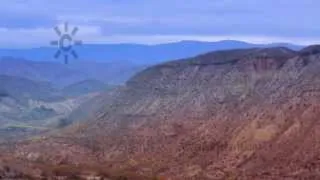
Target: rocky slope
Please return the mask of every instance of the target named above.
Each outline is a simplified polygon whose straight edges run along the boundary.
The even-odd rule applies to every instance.
[[[174,61],[149,68],[139,73],[128,81],[126,86],[106,98],[106,103],[93,120],[69,128],[60,134],[30,142],[19,144],[11,155],[36,163],[45,162],[50,165],[98,165],[112,171],[132,172],[152,177],[178,180],[183,179],[320,179],[320,118],[320,73],[320,47],[312,46],[297,52],[284,48],[252,49],[213,52],[188,59]]]

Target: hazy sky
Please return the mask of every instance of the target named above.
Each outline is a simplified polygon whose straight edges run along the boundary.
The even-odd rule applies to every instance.
[[[54,26],[67,21],[71,26],[77,26],[80,30],[76,37],[87,43],[118,43],[127,42],[151,44],[183,40],[191,40],[214,41],[228,39],[262,43],[279,42],[291,42],[299,44],[308,44],[320,42],[320,29],[319,12],[320,0],[212,0],[0,0],[0,47],[9,47],[40,46],[47,45],[50,40],[56,39],[56,35],[53,30]]]

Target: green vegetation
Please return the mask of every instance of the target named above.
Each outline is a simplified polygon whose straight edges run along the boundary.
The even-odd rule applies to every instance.
[[[48,128],[42,127],[33,126],[27,125],[8,125],[4,127],[1,129],[12,130],[48,130]]]

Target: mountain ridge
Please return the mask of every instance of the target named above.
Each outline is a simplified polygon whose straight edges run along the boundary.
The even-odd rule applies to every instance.
[[[0,75],[4,75],[13,76],[30,79],[36,81],[46,81],[52,83],[55,87],[60,88],[82,81],[89,79],[94,79],[109,84],[121,84],[125,82],[130,76],[141,69],[142,69],[146,66],[139,66],[129,63],[114,62],[104,63],[100,62],[80,61],[75,62],[68,65],[56,62],[44,61],[35,61],[10,57],[0,58]]]
[[[85,44],[75,49],[79,55],[80,60],[105,62],[128,61],[135,64],[142,65],[152,65],[174,59],[186,58],[207,52],[225,49],[254,48],[253,47],[261,48],[266,47],[275,47],[281,45],[296,50],[303,48],[303,46],[296,45],[285,43],[259,44],[249,43],[241,41],[227,40],[222,41],[211,42],[197,41],[184,41],[152,45],[123,43],[119,44]],[[59,61],[53,58],[56,50],[55,48],[45,47],[40,48],[26,49],[0,50],[0,57],[7,56],[36,60],[37,61]]]

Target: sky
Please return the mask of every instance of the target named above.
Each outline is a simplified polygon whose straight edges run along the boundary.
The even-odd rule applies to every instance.
[[[80,31],[73,37],[87,43],[125,43],[156,44],[186,40],[212,41],[227,40],[238,40],[256,43],[262,43],[285,42],[305,45],[310,44],[320,43],[320,29],[319,12],[320,0],[212,0],[0,0],[0,47],[28,47],[47,46],[51,40],[57,39],[57,35],[53,29],[57,25],[61,28],[63,23],[68,22],[69,27],[78,27]]]

